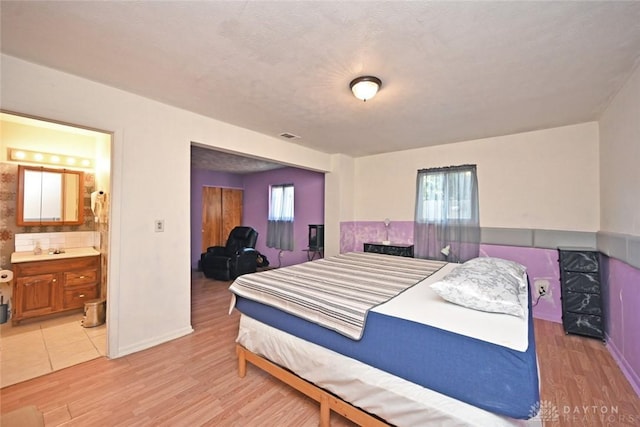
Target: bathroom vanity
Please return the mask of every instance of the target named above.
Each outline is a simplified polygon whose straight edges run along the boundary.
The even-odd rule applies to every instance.
[[[11,258],[15,275],[13,283],[13,305],[12,324],[17,325],[23,320],[71,310],[83,308],[86,301],[100,297],[100,253],[92,248],[69,249],[63,253],[53,254],[44,253],[36,255],[31,252],[15,252]]]

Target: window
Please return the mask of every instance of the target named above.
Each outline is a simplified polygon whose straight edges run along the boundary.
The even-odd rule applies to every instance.
[[[443,259],[453,262],[461,262],[478,256],[480,235],[478,200],[478,188],[475,164],[419,170],[417,176],[415,226],[414,227],[414,253],[417,258]]]
[[[437,170],[431,172],[427,170],[419,175],[419,200],[418,220],[424,222],[459,221],[468,221],[472,219],[472,198],[475,193],[471,190],[475,180],[471,170],[454,171],[448,172]]]
[[[291,184],[286,184],[284,185],[272,185],[270,188],[269,220],[278,221],[294,221],[294,186]]]
[[[284,250],[293,250],[294,211],[294,188],[293,184],[284,184],[280,185],[272,185],[270,188],[270,196],[267,235],[267,246],[273,248]]]

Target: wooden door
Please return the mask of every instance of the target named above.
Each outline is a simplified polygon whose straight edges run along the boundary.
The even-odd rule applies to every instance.
[[[242,224],[243,191],[236,189],[222,189],[222,220],[221,239],[225,242],[233,228]]]
[[[222,189],[217,187],[203,187],[202,194],[202,252],[206,252],[208,247],[222,245],[221,239],[222,219]]]
[[[205,252],[208,247],[213,246],[224,246],[231,230],[236,226],[241,225],[242,219],[243,190],[235,189],[224,189],[217,187],[203,187],[202,194],[202,252]]]

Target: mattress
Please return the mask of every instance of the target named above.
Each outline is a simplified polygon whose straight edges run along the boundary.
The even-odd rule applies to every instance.
[[[244,315],[241,315],[237,342],[247,349],[293,372],[310,382],[334,394],[355,406],[382,418],[391,424],[400,427],[410,427],[432,425],[443,427],[471,426],[476,427],[506,427],[511,426],[542,427],[541,419],[518,420],[494,414],[407,381],[370,366],[294,336]]]
[[[413,383],[493,413],[519,419],[527,419],[534,416],[539,402],[538,374],[531,311],[519,322],[516,316],[479,312],[450,304],[436,298],[431,298],[435,308],[427,305],[429,298],[422,298],[423,306],[408,303],[417,301],[416,294],[427,292],[430,283],[447,272],[443,269],[386,303],[370,311],[362,338],[356,341],[318,325],[265,304],[237,296],[236,308],[245,315],[292,335]],[[434,325],[416,315],[421,311],[438,313],[430,320]],[[530,298],[523,298],[523,304],[530,305]],[[510,323],[507,329],[498,326]]]

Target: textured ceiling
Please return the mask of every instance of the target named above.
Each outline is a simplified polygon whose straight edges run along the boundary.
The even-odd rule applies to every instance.
[[[204,148],[192,145],[191,148],[191,162],[192,168],[209,170],[239,174],[243,174],[267,171],[284,167],[283,165],[252,158]]]
[[[285,131],[301,137],[291,142],[325,152],[360,156],[596,120],[639,63],[640,53],[640,2],[327,2],[300,2],[160,1],[117,2],[1,1],[1,52],[94,80],[211,117],[276,137]],[[364,103],[350,95],[348,84],[356,75],[373,74],[384,81],[378,97]]]

